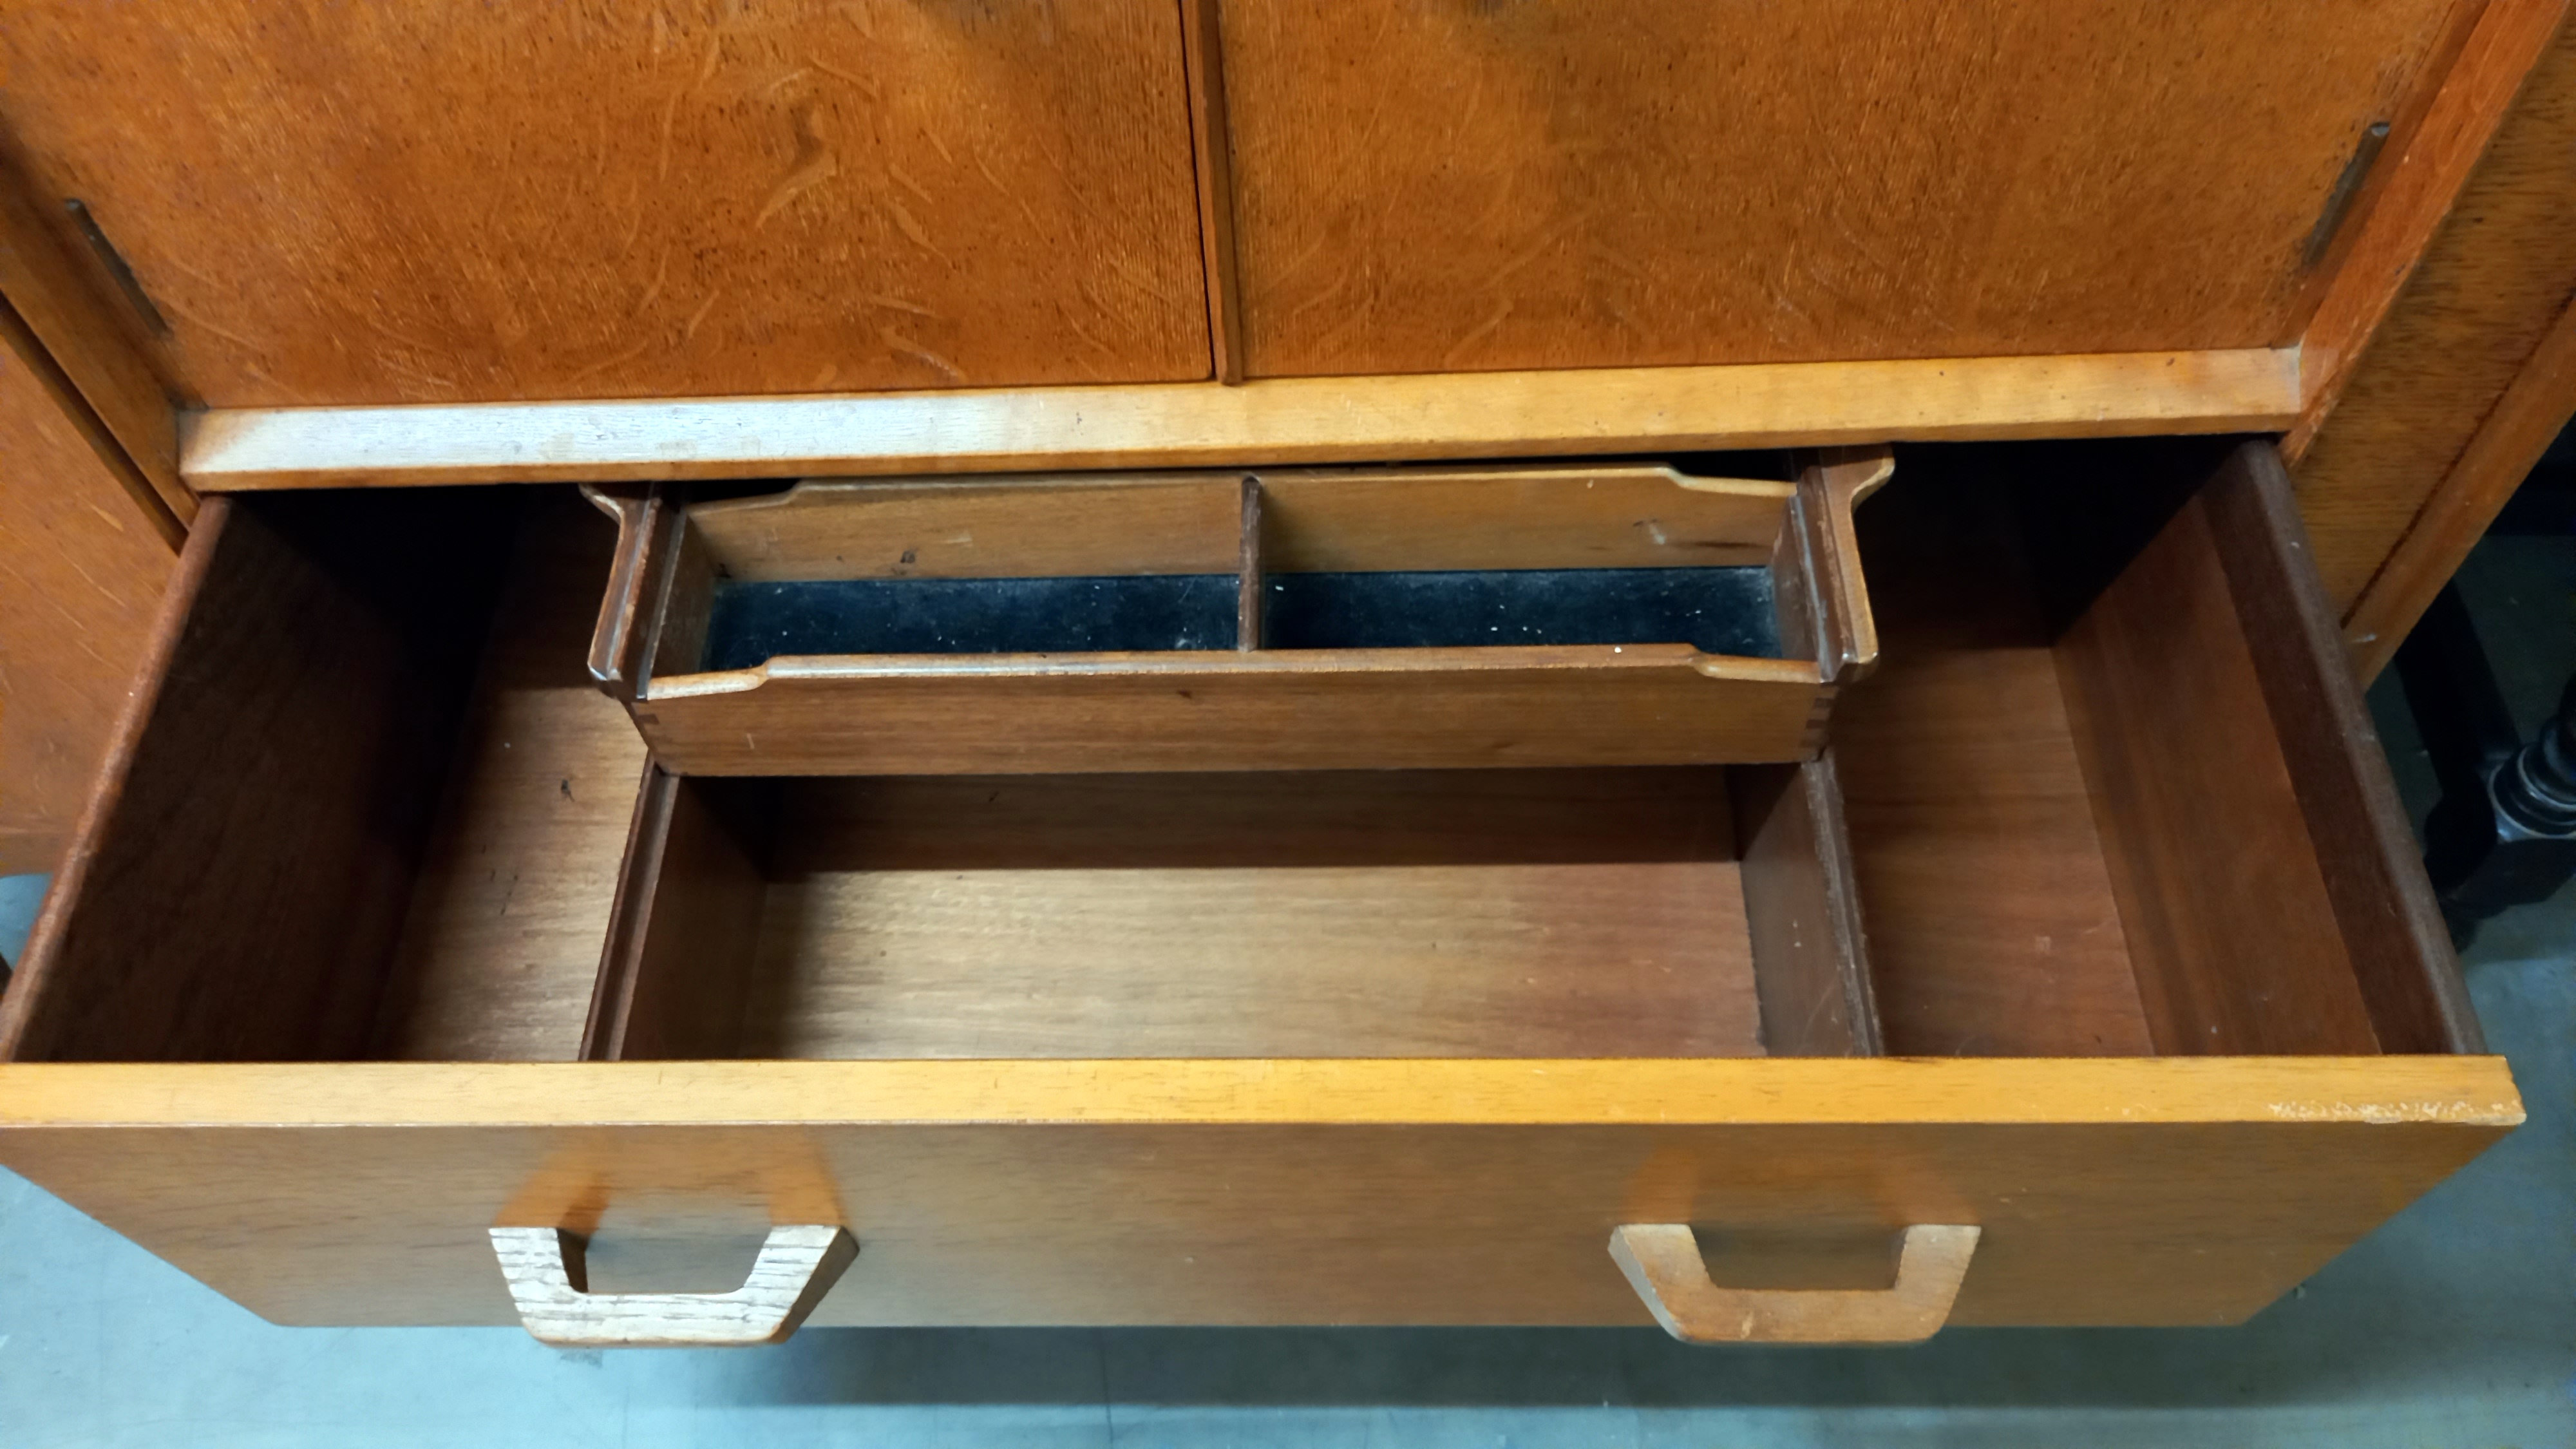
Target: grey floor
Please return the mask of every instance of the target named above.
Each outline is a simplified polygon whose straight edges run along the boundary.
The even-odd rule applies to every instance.
[[[1861,1351],[1687,1350],[1650,1331],[808,1331],[781,1348],[734,1353],[552,1352],[515,1330],[314,1330],[270,1327],[26,1182],[0,1171],[0,1446],[615,1445],[857,1444],[1998,1445],[2568,1446],[2576,1439],[2576,890],[2489,924],[2469,954],[2471,987],[2493,1046],[2511,1059],[2530,1123],[2243,1328],[2182,1331],[1952,1331],[1917,1349]],[[2492,540],[2468,572],[2472,606],[2528,621],[2490,637],[2508,695],[2529,728],[2576,663],[2576,552],[2565,541]],[[2417,797],[2426,774],[2387,688],[2373,693],[2402,782]],[[24,878],[0,882],[0,955],[14,956],[34,895]]]

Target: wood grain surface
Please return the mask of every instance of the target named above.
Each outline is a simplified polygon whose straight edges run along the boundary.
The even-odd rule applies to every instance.
[[[0,308],[13,332],[23,325],[27,340],[10,339],[24,365],[40,349],[60,377],[59,406],[93,425],[93,439],[106,462],[130,483],[139,507],[167,515],[170,534],[195,517],[196,497],[179,479],[178,400],[150,357],[148,325],[102,274],[96,259],[66,235],[64,219],[47,215],[18,164],[4,126],[0,126]],[[0,94],[7,90],[7,71],[0,68]]]
[[[804,780],[784,792],[740,1054],[755,1057],[1674,1057],[1759,1054],[1754,962],[1720,770]]]
[[[2422,851],[2361,690],[2353,678],[2276,450],[2259,441],[2236,448],[2201,492],[2214,541],[2336,920],[2383,1051],[2485,1051],[2482,1031],[2422,862]]]
[[[0,1067],[0,1161],[263,1316],[288,1323],[514,1323],[513,1305],[489,1255],[492,1225],[562,1228],[587,1235],[598,1289],[602,1257],[623,1241],[655,1245],[630,1281],[636,1288],[729,1288],[773,1224],[839,1222],[866,1246],[812,1323],[1650,1323],[1603,1245],[1624,1222],[1693,1223],[1704,1231],[1796,1225],[1869,1244],[1915,1222],[1972,1223],[1984,1233],[1951,1322],[2209,1324],[2242,1321],[2522,1119],[2500,1058],[2065,1061],[1716,1060],[1649,1062],[904,1062]]]
[[[732,775],[1585,766],[1790,761],[1810,756],[1823,686],[1812,662],[1704,655],[1688,644],[1414,649],[1179,651],[1161,654],[781,657],[755,669],[660,678],[635,707],[635,721],[665,764],[679,773]]]
[[[2195,497],[2072,625],[2058,651],[2069,712],[2151,1034],[2159,1054],[2360,1053],[2380,1049],[2348,946],[2332,907],[2319,857],[2340,843],[2311,838],[2204,501]]]
[[[1264,567],[1271,572],[1668,567],[1766,564],[1784,525],[1793,486],[1783,482],[1696,475],[1662,463],[1626,463],[1257,471],[1265,494]]]
[[[1793,484],[1689,475],[1660,464],[1585,464],[1257,470],[1265,572],[1718,566],[1765,564],[1782,527]],[[697,504],[687,509],[691,529],[727,577],[755,580],[1226,573],[1240,566],[1241,478],[1226,474],[1050,475],[927,483],[809,480],[782,494]]]
[[[1817,638],[1812,653],[1826,679],[1847,683],[1863,678],[1875,667],[1880,646],[1855,533],[1854,508],[1890,481],[1896,471],[1891,448],[1877,447],[1821,449],[1801,462],[1798,507],[1793,525],[1805,557],[1798,572],[1812,596],[1808,613]],[[1794,657],[1807,657],[1809,650],[1792,648]],[[1775,596],[1784,587],[1775,578]]]
[[[1226,117],[1222,46],[1218,34],[1218,0],[1180,0],[1189,93],[1209,336],[1216,381],[1229,386],[1243,381],[1239,280],[1234,229],[1234,191],[1229,130]]]
[[[1850,941],[1827,931],[1824,879],[1831,818],[1792,830],[1766,809],[1760,852],[1782,900],[1750,901],[1738,881],[1725,786],[1713,770],[800,780],[779,782],[649,777],[626,864],[585,1055],[596,1058],[1533,1055],[1670,1056],[1757,1054],[1755,1002],[1828,992],[1838,1005],[1765,1029],[1775,1051],[1854,1051]],[[490,977],[502,1002],[522,969],[516,955],[464,946],[445,975]],[[1810,921],[1815,942],[1747,939],[1755,905]]]
[[[1264,570],[1264,497],[1261,481],[1248,472],[1239,479],[1238,549],[1237,553],[1235,637],[1238,652],[1256,651],[1264,646],[1267,632],[1264,620],[1265,575]]]
[[[1179,16],[1171,5],[1088,0],[1042,7],[901,3],[540,7],[486,12],[403,5],[340,13],[229,1],[188,15],[57,2],[16,6],[0,29],[0,119],[24,149],[40,200],[80,197],[170,325],[165,368],[213,406],[666,396],[1206,378],[1210,369]]]
[[[136,670],[141,666],[161,593],[175,566],[176,552],[15,348],[0,346],[0,874],[52,870],[68,846]]]
[[[2175,442],[1916,454],[1906,467],[1919,484],[1860,514],[1883,617],[1892,623],[1888,671],[1844,694],[1837,741],[1883,1019],[1893,1051],[1919,1026],[1938,1026],[1936,1041],[2051,1039],[2053,1050],[2086,1050],[2084,1038],[2162,1054],[2477,1050],[2477,1039],[2366,716],[2331,644],[2331,624],[2277,466],[2263,448]],[[1947,544],[1952,573],[1926,572]]]
[[[413,884],[370,1054],[408,1060],[571,1061],[579,1054],[647,752],[624,711],[584,674],[584,642],[610,562],[614,530],[568,492],[533,497],[510,554],[510,565],[454,754],[442,763],[445,785],[437,819]]]
[[[2280,430],[2296,419],[2301,398],[2295,349],[1998,357],[1259,381],[1232,388],[1211,384],[987,390],[763,400],[691,399],[551,404],[217,410],[183,419],[182,474],[200,491],[444,483],[704,479],[1504,458],[1967,439]]]
[[[1886,1050],[1895,1055],[2092,1056],[2152,1053],[2128,949],[2058,678],[2048,623],[2034,593],[2015,511],[1974,461],[1929,450],[1907,454],[1897,482],[1859,509],[1855,518],[1883,641],[1880,668],[1838,698],[1833,732]]]
[[[2561,322],[2576,286],[2576,188],[2568,185],[2567,156],[2576,149],[2576,29],[2561,26],[2370,346],[2355,366],[2340,402],[2293,471],[2321,573],[2366,673],[2376,673],[2547,440],[2546,417],[2524,421],[2473,454],[2472,449],[2508,392]],[[2375,577],[2422,518],[2434,531],[2384,582]],[[2536,402],[2564,403],[2576,391],[2544,375]]]
[[[2487,0],[2455,7],[2456,56],[2446,57],[2399,121],[2355,204],[2357,218],[2316,270],[2314,306],[2299,328],[2305,401],[2301,419],[2282,439],[2282,448],[2292,459],[2302,455],[2339,400],[2355,363],[2452,206],[2511,102],[2564,17],[2567,0]]]
[[[1664,567],[1761,564],[1792,545],[1792,484],[1686,475],[1666,466],[1604,464],[1315,470],[911,482],[806,482],[785,493],[692,505],[682,534],[625,525],[604,619],[625,617],[616,589],[660,593],[658,620],[626,635],[655,641],[653,668],[632,702],[639,728],[679,773],[956,773],[1008,768],[1019,771],[1704,763],[1802,758],[1828,699],[1817,666],[1796,657],[1822,641],[1783,630],[1790,660],[1736,659],[1669,645],[1037,655],[780,656],[748,669],[702,673],[694,657],[717,575],[752,580],[1070,576],[1255,572]],[[1833,567],[1837,665],[1850,651],[1841,634],[1868,625],[1855,559]],[[1849,505],[1820,484],[1806,515],[1825,520],[1812,547],[1832,554]],[[1773,581],[1774,596],[1808,587],[1804,569]],[[622,662],[605,682],[623,694]]]
[[[2358,676],[2366,683],[2390,660],[2416,623],[2576,413],[2576,304],[2569,305],[2558,317],[2452,464],[2353,607],[2343,629]]]
[[[1831,752],[1803,765],[1738,767],[1730,775],[1742,866],[1744,903],[1753,954],[1764,1051],[1775,1056],[1871,1056],[1883,1054],[1884,1043],[1870,977],[1866,939],[1838,776]]]
[[[667,532],[621,541],[620,571],[626,570],[625,558],[633,558],[632,573],[640,582],[648,609],[645,626],[633,634],[620,681],[611,684],[608,692],[631,705],[657,675],[682,674],[702,669],[721,574],[704,536],[677,517]],[[640,541],[640,555],[631,547]]]
[[[706,792],[649,763],[639,790],[580,1054],[583,1060],[704,1058],[737,1055],[766,894],[767,830],[748,842],[737,823],[719,819]],[[742,792],[763,826],[774,813],[776,782],[760,782]]]
[[[651,563],[662,557],[679,512],[674,487],[659,485],[583,487],[580,493],[615,523],[618,531],[613,561],[592,636],[587,665],[594,682],[620,701],[631,699],[642,678],[644,636],[651,631],[654,594],[649,576]]]
[[[2076,9],[2044,3],[1630,4],[1607,16],[1572,3],[1483,5],[1223,0],[1221,15],[1249,376],[2270,346],[2301,331],[2304,244],[2364,129],[2405,106],[2446,37],[2452,1],[2125,3]]]
[[[98,834],[119,889],[65,891],[40,930],[34,995],[88,1034],[5,1032],[22,1055],[234,1056],[315,1048],[465,1059],[441,1063],[0,1065],[0,1159],[178,1266],[281,1322],[510,1323],[514,1308],[489,1256],[493,1225],[575,1231],[627,1277],[721,1289],[740,1279],[726,1257],[779,1223],[844,1224],[868,1249],[816,1312],[815,1323],[1646,1323],[1603,1243],[1619,1224],[1806,1230],[1864,1246],[1913,1223],[1981,1227],[1956,1323],[2233,1323],[2278,1295],[2522,1118],[2502,1062],[2454,1055],[2170,1060],[1290,1060],[488,1063],[577,1050],[643,762],[640,741],[582,670],[615,529],[569,493],[533,499],[496,611],[462,608],[435,634],[484,649],[480,673],[431,671],[466,719],[452,752],[371,730],[369,709],[403,696],[407,650],[358,647],[405,616],[346,603],[423,598],[388,564],[504,493],[222,502],[191,556],[202,573],[279,571],[226,530],[287,502],[345,510],[337,543],[296,536],[282,570],[309,583],[182,615],[163,637],[299,639],[329,658],[175,645],[116,809],[137,817]],[[1883,626],[1883,667],[1848,696],[1877,730],[1838,747],[1888,1043],[1899,1052],[2145,1053],[2144,1025],[2078,757],[2007,513],[1972,460],[1928,453],[1856,516]],[[920,790],[914,805],[779,837],[816,848],[809,869],[772,859],[779,881],[813,880],[885,859],[946,881],[1188,868],[1211,879],[1316,837],[1241,819],[1169,824],[1204,779],[1166,781],[1161,817],[1040,801],[979,820],[946,781],[833,783],[803,804],[831,816],[837,791]],[[1359,858],[1305,865],[1401,877],[1412,907],[1447,899],[1444,869],[1635,868],[1640,833],[1543,795],[1493,812],[1423,808],[1424,835],[1378,829],[1302,787],[1259,805],[1325,826]],[[199,791],[207,755],[375,778],[383,789]],[[1710,910],[1701,881],[1580,928],[1678,941]],[[1485,914],[1463,924],[1536,961],[1564,947],[1567,921]],[[372,1048],[329,1026],[383,959],[399,968]],[[269,891],[254,912],[169,890],[180,868],[237,902],[243,877]],[[385,921],[362,874],[412,881],[408,913]],[[1643,819],[1681,819],[1674,794],[1636,798]],[[1349,1009],[1383,1018],[1385,982],[1367,981]],[[294,727],[313,715],[339,719],[324,751]],[[383,852],[415,837],[421,853],[397,872]],[[351,846],[353,800],[377,826]],[[1676,848],[1643,865],[1710,865]],[[497,563],[506,533],[475,530]]]
[[[490,541],[510,499],[489,490],[388,511],[366,495],[329,495],[207,508],[182,555],[78,833],[35,926],[23,975],[0,1000],[0,1057],[16,1060],[298,1060],[362,1055],[440,789],[441,771],[471,680],[491,595]]]
[[[1267,572],[1752,565],[1777,556],[1790,521],[1791,484],[1686,475],[1660,465],[1313,470],[932,482],[807,482],[784,494],[694,505],[681,536],[625,527],[617,576],[634,583],[665,574],[652,673],[632,702],[637,724],[667,766],[683,774],[845,774],[1707,763],[1808,757],[1829,695],[1813,661],[1717,657],[1680,645],[919,656],[778,656],[752,668],[701,673],[688,642],[701,636],[714,572],[753,580],[1234,572],[1251,556]],[[1855,560],[1832,569],[1837,635],[1868,626]],[[1811,514],[1848,520],[1821,482]],[[1256,479],[1264,504],[1247,512],[1244,479]],[[1805,571],[1775,582],[1774,593],[1807,587]],[[1821,524],[1816,546],[1833,553],[1834,529]],[[1784,633],[1791,654],[1820,642]],[[1259,548],[1246,552],[1244,527],[1260,529]]]
[[[807,481],[782,494],[697,504],[687,510],[688,525],[725,577],[755,581],[910,578],[996,578],[1234,573],[1240,559],[1240,479],[1229,474],[962,480],[935,483]]]

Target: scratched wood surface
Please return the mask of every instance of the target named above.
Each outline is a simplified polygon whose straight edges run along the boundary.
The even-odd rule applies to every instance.
[[[178,477],[178,417],[170,387],[146,354],[149,324],[138,310],[118,300],[115,280],[94,256],[81,254],[61,232],[59,213],[38,204],[36,191],[18,168],[4,127],[0,127],[0,333],[23,358],[44,357],[39,367],[66,409],[77,414],[109,468],[122,475],[138,504],[167,515],[162,531],[171,539],[195,515],[196,497]]]
[[[2311,246],[2330,241],[2312,269],[2300,338],[2303,403],[2301,420],[2282,437],[2280,451],[2291,461],[2302,457],[2349,382],[2353,365],[2378,328],[2499,128],[2515,96],[2546,49],[2566,12],[2568,0],[2482,0],[2462,5],[2427,81],[2387,125],[2384,144],[2361,175],[2346,173],[2353,183],[2347,221],[2312,236]]]
[[[1221,9],[1245,353],[1250,376],[2272,345],[2299,333],[2307,238],[2366,126],[2399,113],[2449,32],[2453,0],[2195,0],[2188,4],[1886,3],[1864,0],[1784,6],[1664,0],[1615,7],[1224,0]]]
[[[1202,378],[1211,372],[1179,17],[1173,5],[1081,0],[1046,6],[859,0],[740,7],[702,0],[663,5],[282,7],[235,0],[179,12],[36,0],[0,17],[0,125],[20,144],[47,210],[81,197],[169,324],[166,369],[209,404],[251,405],[684,395]]]
[[[50,870],[67,844],[89,792],[131,677],[143,658],[155,611],[177,554],[14,349],[0,345],[0,874]]]

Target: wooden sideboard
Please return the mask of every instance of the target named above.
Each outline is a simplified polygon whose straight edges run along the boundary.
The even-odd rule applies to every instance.
[[[2503,1063],[2483,1052],[2350,670],[2440,579],[2555,417],[2575,258],[2531,178],[2565,129],[2563,0],[2126,4],[842,3],[320,16],[238,4],[181,25],[144,10],[29,2],[0,15],[1,622],[94,669],[31,737],[27,683],[0,705],[0,771],[22,738],[73,739],[23,836],[73,840],[24,972],[0,1001],[0,1158],[239,1299],[284,1322],[503,1322],[574,1341],[754,1341],[815,1322],[1659,1322],[1688,1337],[1865,1341],[1941,1323],[2237,1321],[2520,1120]],[[1572,493],[1655,483],[1794,510],[1819,468],[1896,444],[1896,480],[1857,517],[1707,536],[1768,566],[1779,658],[1512,663],[1514,694],[1460,695],[1436,731],[1312,711],[1496,688],[1472,660],[1262,658],[1260,501],[1356,474],[1409,492],[1352,568],[1709,566],[1658,513],[1585,543]],[[779,537],[804,578],[1240,572],[1246,658],[705,664],[674,582],[690,527],[844,529]],[[2412,377],[2473,339],[2481,356],[2402,460]],[[1123,727],[1155,738],[1154,772],[1089,771]],[[868,709],[946,710],[888,749]],[[20,516],[67,545],[19,566]]]

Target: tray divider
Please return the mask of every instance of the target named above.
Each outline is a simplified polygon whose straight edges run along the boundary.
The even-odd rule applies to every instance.
[[[1246,473],[1241,480],[1241,529],[1237,621],[1237,650],[1250,653],[1263,647],[1262,607],[1263,599],[1262,554],[1262,484],[1257,475]]]

